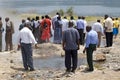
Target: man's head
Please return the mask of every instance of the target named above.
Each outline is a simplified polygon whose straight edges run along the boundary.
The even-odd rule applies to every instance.
[[[75,17],[71,16],[70,19],[73,20],[74,18]]]
[[[36,16],[36,20],[39,20],[39,16]]]
[[[92,28],[92,27],[88,25],[87,27],[86,25],[86,31],[89,32]]]
[[[107,14],[103,17],[106,19],[109,17]]]
[[[64,15],[64,19],[67,19],[66,15],[65,17]]]
[[[100,20],[99,19],[96,21],[100,23]]]
[[[25,23],[25,19],[22,19],[22,23]]]
[[[81,16],[78,16],[78,19],[81,19]]]
[[[9,21],[9,17],[6,17],[5,20],[7,23]]]

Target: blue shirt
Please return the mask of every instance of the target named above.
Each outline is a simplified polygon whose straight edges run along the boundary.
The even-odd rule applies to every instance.
[[[85,27],[84,22],[82,19],[78,19],[80,20],[77,20],[77,29],[84,29],[84,25]]]
[[[90,44],[96,44],[97,46],[98,42],[98,35],[96,31],[92,30],[91,31],[87,33],[86,40],[85,44],[86,42],[86,46],[84,47],[88,48]]]

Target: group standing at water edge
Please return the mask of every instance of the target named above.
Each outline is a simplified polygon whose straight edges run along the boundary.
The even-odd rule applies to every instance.
[[[87,57],[88,67],[87,71],[92,71],[94,70],[93,65],[92,56],[94,49],[95,51],[97,47],[100,47],[101,39],[101,38],[104,34],[106,38],[106,47],[111,47],[113,43],[113,37],[114,35],[116,39],[119,29],[119,22],[118,18],[113,19],[107,15],[104,16],[104,20],[102,25],[101,20],[98,19],[92,26],[89,26],[86,21],[84,16],[78,16],[78,18],[76,21],[72,15],[70,18],[70,20],[69,21],[65,15],[63,19],[62,18],[59,13],[55,13],[57,14],[52,18],[49,17],[51,16],[45,15],[46,16],[41,16],[41,20],[39,16],[37,16],[34,18],[30,19],[29,17],[25,20],[26,19],[22,19],[22,22],[19,27],[19,36],[17,41],[19,45],[18,44],[18,49],[19,49],[21,45],[22,58],[23,60],[23,65],[26,71],[27,70],[30,68],[30,71],[33,71],[34,69],[32,54],[32,43],[34,43],[36,48],[38,47],[37,44],[43,43],[50,42],[50,38],[53,37],[53,43],[56,44],[61,44],[62,42],[62,47],[65,52],[65,62],[66,72],[75,72],[77,65],[78,58],[77,57],[77,50],[81,49],[79,48],[80,45],[84,46],[85,44],[85,47],[83,51],[83,53],[86,52]],[[5,50],[7,51],[9,50],[13,50],[12,37],[13,32],[14,34],[14,29],[13,22],[7,17],[5,18],[6,24],[5,32],[6,30],[5,38],[6,46]],[[0,18],[0,41],[0,51],[2,51],[2,34],[4,30],[1,16]],[[54,33],[53,35],[52,33],[52,29]]]

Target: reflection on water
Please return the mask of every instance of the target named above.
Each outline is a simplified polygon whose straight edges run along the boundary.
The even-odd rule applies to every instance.
[[[69,8],[69,7],[73,7],[73,8],[75,12],[76,13],[80,15],[98,15],[103,16],[105,14],[109,14],[113,16],[119,16],[120,10],[120,4],[119,6],[120,0],[113,0],[115,1],[111,0],[107,1],[108,0],[1,0],[0,3],[0,7],[9,8],[11,8],[18,11],[19,12],[27,12],[32,10],[39,13],[44,14],[46,14],[52,11],[61,9],[65,10]]]
[[[55,56],[53,57],[42,59],[38,58],[34,59],[34,62],[35,68],[40,69],[56,69],[54,70],[61,69],[65,69],[64,65],[65,67],[64,62],[64,58],[62,57]],[[86,58],[79,58],[78,61],[78,66],[83,65],[87,64],[86,63]]]

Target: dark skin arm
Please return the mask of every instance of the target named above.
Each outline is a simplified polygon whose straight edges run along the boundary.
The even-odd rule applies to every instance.
[[[62,46],[63,50],[65,50],[65,46],[64,48],[65,45],[65,42],[63,40]]]

